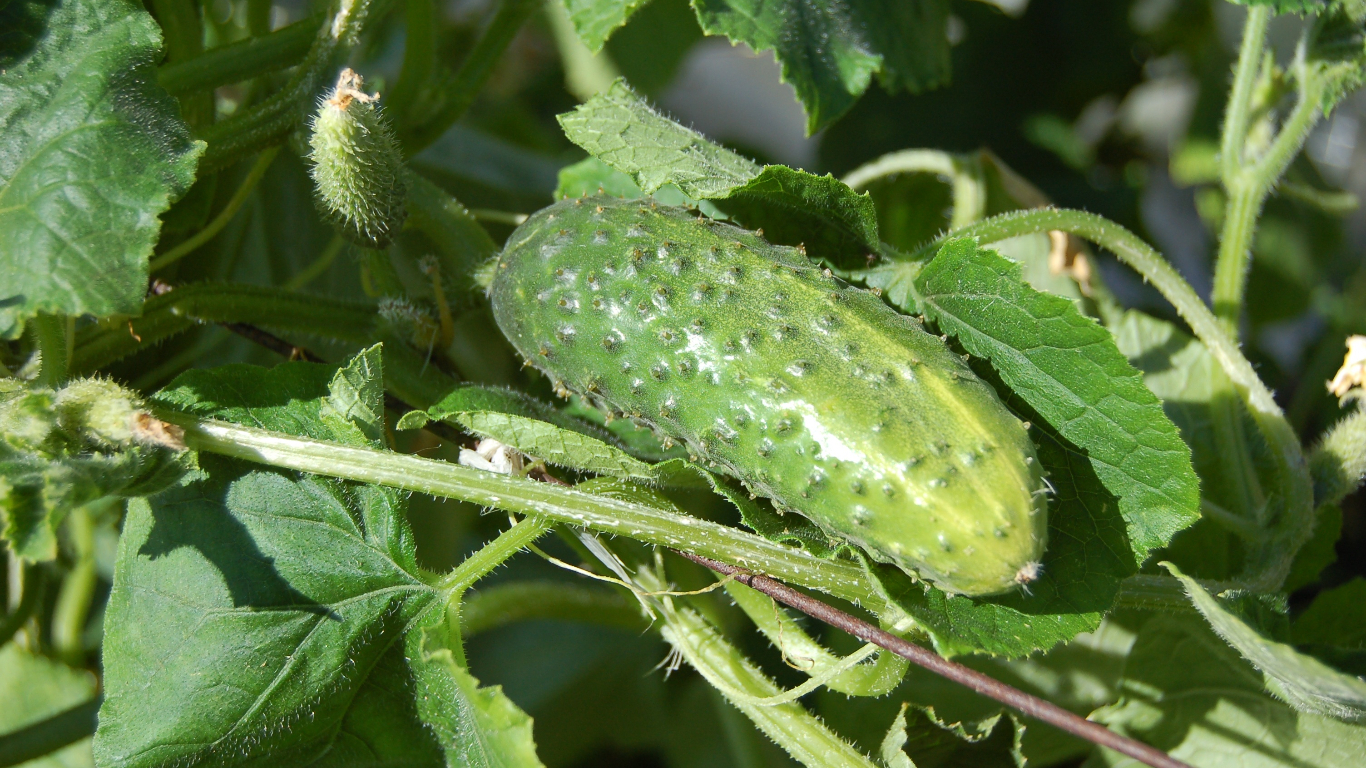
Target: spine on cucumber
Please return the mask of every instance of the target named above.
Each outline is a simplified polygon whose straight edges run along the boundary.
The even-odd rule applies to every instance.
[[[796,249],[769,244],[758,234],[645,201],[596,197],[562,201],[532,216],[512,234],[497,264],[490,295],[498,325],[522,355],[563,389],[579,393],[611,412],[635,418],[773,500],[779,511],[799,513],[839,536],[951,593],[986,595],[1008,591],[1035,578],[1046,542],[1046,502],[1041,471],[1026,429],[961,359],[913,319],[897,314],[867,292],[849,287],[815,267]]]

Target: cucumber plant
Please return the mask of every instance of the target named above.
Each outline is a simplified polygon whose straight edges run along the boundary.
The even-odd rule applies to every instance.
[[[0,765],[782,766],[1038,765],[1359,766],[1366,755],[1366,568],[1360,538],[1366,447],[1366,272],[1357,243],[1354,93],[1366,73],[1366,6],[1357,0],[1143,3],[503,0],[474,11],[423,1],[14,0],[0,7],[0,631]],[[773,56],[760,96],[726,96],[754,81],[708,35]],[[772,90],[798,103],[807,144],[789,142]],[[683,124],[721,131],[729,147]],[[802,624],[780,601],[821,619]]]

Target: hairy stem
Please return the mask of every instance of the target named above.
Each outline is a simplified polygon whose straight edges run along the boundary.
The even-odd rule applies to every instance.
[[[481,471],[445,462],[377,450],[349,447],[168,412],[160,416],[183,427],[190,447],[260,463],[457,499],[518,514],[538,515],[551,520],[702,554],[723,561],[736,563],[855,602],[875,611],[883,607],[882,599],[866,586],[862,569],[847,561],[823,560],[806,553],[727,526],[634,503],[586,493],[574,489]]]
[[[334,59],[354,44],[375,8],[387,5],[383,0],[350,0],[334,3],[334,10],[319,28],[306,57],[284,88],[263,101],[205,129],[199,137],[208,142],[208,147],[200,161],[199,174],[204,175],[219,170],[265,148],[279,143],[302,123],[314,105],[314,97],[326,82]]]
[[[180,287],[150,298],[144,303],[142,315],[136,318],[105,322],[85,329],[78,337],[72,368],[74,373],[87,374],[202,323],[252,323],[291,333],[306,334],[360,344],[371,342],[375,336],[376,309],[370,305],[292,292],[278,288],[235,284],[203,283]]]
[[[842,738],[830,730],[797,702],[768,705],[754,704],[752,699],[765,699],[780,695],[783,691],[747,659],[695,611],[666,604],[662,634],[693,668],[726,697],[734,707],[743,713],[766,735],[803,765],[827,768],[875,768],[875,764]],[[735,698],[736,693],[746,695],[746,699]]]
[[[738,582],[846,632],[863,641],[873,643],[905,658],[915,664],[1075,736],[1112,749],[1155,768],[1191,768],[1155,748],[1111,731],[1100,724],[1089,721],[1054,704],[1019,690],[977,671],[942,657],[933,651],[903,639],[767,577],[684,552],[684,556],[719,573],[734,576]]]
[[[1300,149],[1319,116],[1322,84],[1307,68],[1301,68],[1301,88],[1296,106],[1267,151],[1256,163],[1232,176],[1225,176],[1225,185],[1229,200],[1222,229],[1211,298],[1215,311],[1230,334],[1236,338],[1246,285],[1256,225],[1266,199]]]
[[[215,48],[184,60],[166,63],[158,71],[158,83],[172,94],[177,94],[214,89],[220,86],[250,79],[298,64],[308,54],[324,17],[319,15],[306,18],[265,35],[250,38]]]
[[[1220,154],[1221,170],[1225,186],[1242,174],[1242,159],[1249,125],[1252,94],[1261,68],[1265,37],[1271,13],[1270,6],[1256,5],[1248,9],[1244,25],[1243,36],[1222,130]]]

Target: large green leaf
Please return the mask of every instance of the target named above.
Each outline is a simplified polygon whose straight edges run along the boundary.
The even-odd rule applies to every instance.
[[[1163,401],[1164,410],[1177,426],[1191,450],[1193,464],[1202,482],[1200,491],[1210,515],[1175,539],[1165,556],[1197,578],[1228,579],[1244,572],[1256,572],[1299,556],[1295,582],[1314,577],[1333,558],[1332,543],[1336,538],[1333,509],[1321,508],[1315,538],[1298,552],[1283,541],[1298,522],[1293,514],[1288,514],[1286,502],[1265,486],[1276,471],[1275,460],[1231,381],[1202,343],[1167,322],[1130,310],[1112,328],[1117,346],[1144,375],[1145,385]]]
[[[1355,768],[1366,753],[1366,728],[1319,715],[1298,712],[1264,692],[1262,676],[1219,639],[1199,617],[1155,614],[1143,626],[1127,662],[1122,688],[1126,695],[1119,703],[1097,710],[1089,718],[1171,753],[1176,758],[1201,768]],[[1094,765],[1131,766],[1133,760],[1102,750]]]
[[[792,84],[806,111],[808,133],[814,133],[842,115],[867,88],[875,72],[888,90],[904,89],[916,92],[940,86],[948,82],[950,65],[947,32],[949,5],[945,0],[693,0],[699,21],[706,33],[725,35],[735,42],[744,42],[756,51],[773,50],[782,70],[784,80]]]
[[[13,338],[36,312],[106,315],[138,313],[146,287],[148,258],[159,234],[158,216],[191,185],[203,143],[192,141],[173,100],[157,84],[154,66],[160,57],[161,37],[156,23],[140,6],[126,0],[16,0],[0,10],[0,142],[0,261],[7,279],[0,291],[0,338]]]
[[[1152,549],[1166,545],[1174,534],[1199,519],[1199,485],[1187,447],[1140,375],[1117,349],[1110,334],[1065,299],[1038,292],[1022,280],[1019,266],[968,239],[950,240],[916,279],[927,315],[975,356],[989,360],[1005,384],[1069,443],[1084,453],[1098,478],[1116,498],[1134,556],[1141,563]]]
[[[402,666],[386,659],[400,643],[405,627],[431,603],[435,593],[419,576],[402,493],[391,490],[263,469],[246,463],[203,455],[200,472],[149,502],[132,503],[124,528],[107,616],[104,659],[106,692],[95,749],[102,766],[146,766],[197,761],[231,764],[310,762],[340,746],[333,765],[410,760],[437,752],[417,717],[413,698],[396,697],[393,707],[373,708],[377,695],[406,685]],[[381,446],[375,415],[382,414],[377,349],[371,349],[343,369],[295,362],[268,371],[246,365],[184,374],[164,395],[161,402],[208,416],[355,445]],[[380,732],[407,735],[387,740],[367,737]]]
[[[795,246],[803,243],[812,256],[866,266],[865,256],[880,250],[877,216],[872,199],[828,175],[823,177],[779,165],[761,167],[658,113],[621,81],[617,81],[609,90],[559,118],[567,136],[608,166],[631,177],[645,195],[665,191],[665,202],[686,204],[701,200],[706,212],[729,217],[747,228],[764,230],[768,241]],[[583,165],[563,180],[562,191],[591,191],[600,185],[609,194],[630,194],[623,181],[603,174],[592,165]],[[673,200],[672,186],[677,188],[692,200]]]
[[[1265,675],[1268,689],[1299,711],[1338,718],[1352,722],[1366,721],[1366,680],[1336,670],[1313,657],[1298,651],[1290,645],[1267,638],[1221,601],[1209,593],[1195,580],[1183,574],[1174,566],[1168,564],[1168,569],[1181,580],[1194,604],[1210,623],[1216,632]]]
[[[434,612],[409,634],[407,655],[415,677],[419,711],[446,752],[446,765],[452,768],[539,768],[542,764],[538,758],[532,734],[532,720],[496,687],[482,688],[452,648],[461,641],[444,612]]]

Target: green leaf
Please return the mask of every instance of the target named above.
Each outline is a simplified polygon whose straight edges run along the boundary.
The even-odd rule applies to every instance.
[[[0,649],[0,701],[6,702],[0,709],[0,737],[58,714],[90,699],[97,691],[96,679],[89,671],[73,669],[55,661],[33,654],[13,642]],[[90,741],[87,737],[41,758],[22,763],[26,768],[86,768],[94,766],[90,748]]]
[[[613,32],[624,25],[631,16],[650,0],[563,0],[570,18],[581,41],[594,53],[599,51]]]
[[[967,239],[950,240],[916,279],[927,315],[976,357],[989,359],[1002,380],[1068,442],[1084,452],[1097,477],[1117,499],[1135,557],[1141,563],[1152,549],[1166,545],[1174,534],[1199,519],[1199,483],[1191,464],[1190,451],[1139,374],[1117,349],[1111,335],[1065,299],[1037,292],[1022,280],[1019,266]]]
[[[765,166],[757,177],[731,191],[724,199],[716,201],[718,208],[749,228],[763,229],[765,238],[771,242],[789,245],[804,244],[809,255],[839,264],[867,265],[867,258],[880,250],[877,215],[870,195],[856,193],[832,175],[818,176],[779,165]]]
[[[1357,650],[1366,650],[1366,579],[1357,577],[1348,582],[1320,593],[1291,626],[1291,636],[1296,644],[1322,644]]]
[[[1208,593],[1199,583],[1169,563],[1165,566],[1182,582],[1196,607],[1206,618],[1217,633],[1265,675],[1267,689],[1301,712],[1332,717],[1352,722],[1366,721],[1366,680],[1337,671],[1313,657],[1299,652],[1292,646],[1266,638],[1218,599]]]
[[[875,72],[886,89],[918,92],[947,84],[949,76],[948,3],[943,0],[847,0],[843,2],[811,2],[807,0],[693,0],[699,21],[707,34],[722,34],[759,52],[773,50],[782,69],[784,81],[792,84],[806,111],[808,133],[815,133],[843,114],[867,88]]]
[[[367,447],[386,447],[384,430],[385,426],[383,398],[383,376],[380,345],[375,345],[357,354],[333,375],[329,383],[329,396],[322,402],[319,417],[338,436],[346,435],[354,437],[344,442]]]
[[[1176,538],[1165,556],[1198,578],[1227,579],[1241,573],[1258,573],[1266,569],[1287,567],[1298,551],[1284,542],[1303,521],[1288,511],[1285,501],[1266,488],[1268,478],[1276,476],[1276,461],[1236,389],[1204,346],[1171,324],[1131,310],[1113,328],[1117,346],[1144,374],[1145,385],[1162,400],[1165,412],[1176,423],[1192,453],[1192,461],[1201,480],[1201,497],[1210,504],[1206,518]]]
[[[1236,4],[1251,6],[1269,6],[1276,14],[1292,13],[1305,14],[1314,13],[1322,9],[1325,4],[1325,0],[1229,0]]]
[[[1155,614],[1144,624],[1127,663],[1122,689],[1127,693],[1119,703],[1097,710],[1089,718],[1169,752],[1175,758],[1206,768],[1341,768],[1358,767],[1366,750],[1366,728],[1318,715],[1299,712],[1264,693],[1262,676],[1212,633],[1199,617]],[[1108,766],[1133,765],[1132,759],[1102,749],[1093,763]]]
[[[406,676],[392,655],[409,623],[433,602],[434,590],[420,578],[401,492],[259,468],[255,465],[203,455],[201,472],[149,502],[133,502],[125,523],[106,620],[104,660],[106,695],[94,746],[101,766],[138,766],[202,760],[229,766],[266,758],[276,764],[308,762],[337,750],[329,765],[417,761],[436,752],[409,699],[406,706],[372,707],[383,691],[403,690]],[[378,365],[377,350],[369,350],[344,369],[294,362],[269,370],[248,366],[192,371],[179,378],[159,399],[165,404],[210,417],[351,444],[362,442],[376,403]],[[370,739],[379,732],[405,736],[401,739]]]
[[[651,194],[666,184],[674,184],[694,199],[722,197],[756,177],[761,170],[758,165],[736,153],[714,144],[701,135],[662,115],[637,96],[624,81],[616,80],[608,90],[597,95],[571,112],[560,115],[558,119],[568,138],[611,167],[631,176],[646,194]]]
[[[452,768],[517,768],[542,765],[537,756],[532,733],[532,719],[503,694],[500,686],[482,687],[451,648],[461,641],[457,632],[452,630],[444,612],[433,611],[408,636],[408,656],[416,682],[418,709],[446,753],[445,763]]]
[[[555,199],[582,197],[587,195],[604,194],[624,198],[639,198],[647,196],[630,176],[613,168],[597,158],[591,156],[581,161],[564,167],[559,171],[558,184],[554,194]],[[674,184],[665,184],[650,195],[659,203],[665,205],[697,205],[697,201],[685,194]]]
[[[1020,739],[1025,729],[1010,715],[998,714],[976,722],[946,722],[937,715],[933,707],[912,708],[904,702],[880,746],[881,759],[886,768],[938,768],[942,766],[1013,766],[1023,768],[1025,760],[1020,750]]]
[[[1366,81],[1366,6],[1358,0],[1336,0],[1314,20],[1305,62],[1311,77],[1321,78],[1323,85],[1320,101],[1324,113],[1330,112],[1336,104]],[[1303,0],[1305,5],[1313,4],[1316,11],[1323,6],[1322,2]],[[1297,4],[1296,0],[1282,0],[1282,4]]]
[[[666,193],[659,201],[668,204],[694,204],[695,199],[712,203],[716,214],[731,218],[749,229],[764,229],[768,241],[789,245],[805,244],[812,256],[866,266],[866,256],[880,249],[876,211],[872,199],[828,175],[823,177],[779,165],[762,167],[659,114],[619,79],[609,90],[559,118],[566,136],[611,168],[629,176],[644,194]],[[594,192],[599,187],[612,194],[635,196],[625,182],[592,165],[580,164],[561,181],[561,193]],[[674,201],[668,185],[677,186],[689,199]]]
[[[17,0],[0,9],[0,28],[8,32],[0,42],[0,232],[0,262],[7,265],[6,285],[0,291],[0,338],[15,338],[35,313],[112,315],[138,314],[146,288],[149,260],[160,230],[159,215],[190,187],[203,143],[191,140],[174,101],[157,84],[154,65],[161,57],[161,35],[151,16],[129,0]]]

